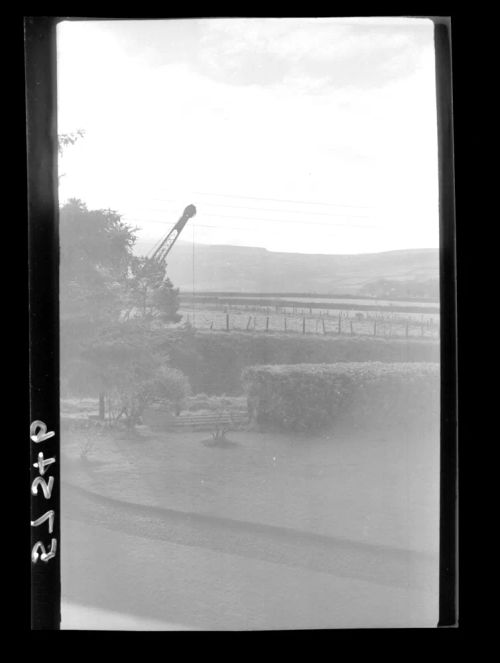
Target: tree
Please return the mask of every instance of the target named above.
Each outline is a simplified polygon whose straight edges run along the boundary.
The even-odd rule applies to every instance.
[[[152,292],[158,288],[161,284],[165,274],[165,267],[160,263],[148,257],[136,257],[131,264],[131,275],[129,281],[129,289],[132,305],[143,318],[149,317],[153,317],[153,308],[151,298]]]
[[[102,420],[105,416],[105,393],[121,404],[122,415],[130,422],[135,422],[152,396],[151,390],[153,382],[159,390],[158,369],[166,362],[165,351],[156,354],[152,351],[151,320],[157,318],[163,321],[178,321],[178,292],[165,277],[165,266],[149,258],[137,258],[132,252],[136,237],[136,229],[123,222],[121,216],[113,210],[89,210],[81,200],[71,199],[60,209],[60,309],[61,331],[61,372],[63,389],[94,390],[99,392],[99,415]],[[127,320],[124,314],[132,308],[139,309],[141,315]]]
[[[69,146],[73,145],[81,138],[87,133],[83,129],[79,129],[74,132],[62,134],[59,134],[57,138],[58,140],[58,149],[59,157],[62,157],[66,148]],[[66,174],[62,172],[58,177],[59,180]]]
[[[131,430],[141,421],[146,408],[156,402],[169,403],[175,410],[176,414],[180,414],[185,398],[190,394],[190,387],[186,376],[179,371],[164,364],[155,367],[147,379],[137,379],[135,371],[129,373],[127,364],[120,367],[121,379],[117,380],[109,393],[112,399],[116,400],[115,410],[118,414],[116,420],[123,416],[126,427]]]
[[[60,230],[61,246],[64,250],[61,257],[67,259],[66,265],[81,274],[82,266],[88,272],[88,268],[103,267],[120,276],[126,274],[130,262],[133,256],[132,249],[136,240],[135,233],[137,229],[130,226],[122,221],[120,215],[115,211],[109,209],[89,210],[83,202],[77,199],[71,199],[60,209]],[[81,261],[74,263],[75,258]],[[80,260],[84,258],[85,263]]]
[[[111,422],[123,421],[128,428],[133,428],[140,420],[146,407],[157,401],[169,403],[179,414],[185,398],[190,392],[189,380],[182,372],[169,366],[162,335],[146,327],[142,319],[121,322],[103,329],[95,337],[90,339],[83,345],[80,355],[68,365],[67,377],[71,390],[84,394],[97,389],[108,395],[108,415]]]
[[[92,324],[104,322],[119,318],[125,297],[129,268],[134,258],[132,251],[135,240],[135,230],[121,220],[121,216],[113,210],[90,210],[79,200],[71,199],[60,210],[59,225],[61,253],[60,258],[60,279],[61,313],[63,322],[75,316],[80,319],[85,318]]]
[[[74,132],[67,133],[58,135],[58,151],[60,156],[62,156],[65,148],[76,143],[78,139],[84,137],[86,132],[82,129],[79,129]]]
[[[132,249],[135,242],[135,230],[121,220],[120,215],[111,210],[88,210],[85,203],[73,198],[60,209],[59,220],[60,250],[60,310],[61,332],[61,374],[64,378],[69,368],[69,363],[74,364],[79,357],[82,342],[96,334],[103,327],[119,320],[126,300],[127,281],[130,264],[133,258]],[[104,394],[100,391],[100,416],[104,417]]]
[[[166,266],[151,257],[134,258],[131,264],[131,275],[128,284],[132,305],[145,319],[159,318],[164,322],[177,322],[182,318],[177,312],[179,306],[179,290],[174,288],[172,282],[166,276]]]
[[[169,278],[165,278],[158,288],[153,292],[153,303],[162,321],[167,322],[179,322],[183,317],[177,312],[179,307],[179,289],[173,287],[173,285]]]

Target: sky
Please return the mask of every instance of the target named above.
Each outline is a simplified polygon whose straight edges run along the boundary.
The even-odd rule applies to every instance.
[[[188,204],[195,204],[197,211],[180,238],[198,243],[258,246],[274,251],[339,254],[439,247],[437,136],[433,33],[431,20],[399,18],[347,19],[278,19],[201,19],[141,21],[66,21],[58,25],[58,134],[84,129],[86,135],[65,150],[60,162],[60,204],[73,197],[83,200],[90,209],[112,208],[137,230],[140,248],[148,249],[169,231]]]

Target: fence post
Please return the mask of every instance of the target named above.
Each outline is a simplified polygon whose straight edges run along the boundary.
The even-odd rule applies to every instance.
[[[267,316],[266,319],[266,333],[269,329],[269,316]]]
[[[341,321],[342,323],[341,317],[341,313],[339,313],[338,326],[338,334],[341,334]]]
[[[306,324],[305,326],[306,321],[305,316],[303,318],[302,333],[305,334],[305,328]]]
[[[322,324],[323,332],[324,336],[326,334],[325,323],[324,319],[322,317]]]
[[[246,328],[248,331],[250,326],[252,316],[249,316]]]
[[[286,333],[287,329],[287,320],[285,315],[284,317],[284,330]]]
[[[99,420],[104,421],[105,419],[105,393],[103,392],[99,392]]]
[[[226,313],[226,331],[229,331],[229,313]]]
[[[210,330],[214,329],[213,328],[214,321],[212,319],[210,326]]]
[[[351,320],[350,323],[350,332],[352,336],[354,333],[353,328],[353,324]]]

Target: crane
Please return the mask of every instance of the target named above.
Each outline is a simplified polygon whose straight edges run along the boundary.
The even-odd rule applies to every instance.
[[[166,236],[154,250],[150,258],[155,261],[161,264],[165,264],[165,260],[172,247],[185,226],[188,220],[196,215],[196,208],[193,204],[189,204],[185,209],[182,215],[175,225]]]
[[[153,249],[147,259],[147,263],[143,265],[142,270],[138,275],[140,279],[141,274],[145,274],[148,270],[146,266],[148,264],[155,263],[164,267],[166,266],[166,258],[189,219],[193,217],[196,213],[196,207],[190,203],[184,210],[181,216],[175,225],[161,241]],[[135,307],[133,306],[125,311],[123,319],[128,320]]]

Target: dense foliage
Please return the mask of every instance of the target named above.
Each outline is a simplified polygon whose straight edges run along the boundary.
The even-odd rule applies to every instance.
[[[133,259],[132,249],[135,242],[134,229],[122,221],[120,215],[111,210],[88,210],[85,204],[78,200],[71,200],[61,208],[59,222],[60,248],[60,284],[61,322],[68,331],[86,333],[89,327],[108,323],[118,318],[126,300],[127,281],[130,264]]]
[[[372,425],[382,424],[386,428],[392,425],[419,426],[437,425],[439,408],[439,365],[430,363],[414,363],[351,362],[332,364],[312,364],[248,367],[242,375],[246,387],[251,418],[263,429],[274,429],[288,431],[308,431],[324,429],[339,421],[345,420]]]
[[[171,400],[177,409],[189,390],[188,380],[178,370],[167,367],[168,353],[163,346],[159,352],[152,327],[157,322],[178,322],[178,292],[165,276],[165,266],[147,258],[135,257],[132,252],[136,237],[136,230],[123,222],[119,214],[111,210],[89,210],[80,200],[71,200],[60,209],[60,272],[61,384],[63,393],[100,394],[100,415],[104,417],[104,397],[106,393],[108,414],[112,420],[114,410],[129,426],[139,421],[145,406],[159,398]]]
[[[231,332],[191,332],[181,334],[169,334],[165,336],[172,365],[180,369],[188,376],[194,392],[204,392],[208,394],[242,394],[241,372],[245,367],[261,364],[288,364],[350,362],[355,361],[408,362],[439,362],[439,343],[435,341],[415,339],[391,339],[368,337],[330,337],[275,334],[271,335]]]
[[[129,306],[131,306],[135,314],[139,314],[144,318],[151,319],[158,318],[166,322],[179,322],[182,316],[177,311],[179,304],[179,290],[174,288],[172,282],[166,276],[166,266],[151,258],[145,257],[133,257],[130,266],[130,276],[128,280]]]
[[[103,329],[86,343],[82,344],[81,353],[68,363],[66,373],[66,387],[72,394],[89,395],[98,390],[106,393],[107,418],[111,421],[123,420],[128,427],[132,427],[140,421],[146,407],[156,402],[169,403],[178,413],[184,404],[184,400],[190,393],[189,381],[183,373],[168,365],[168,355],[165,351],[164,344],[157,331],[146,329],[141,321],[120,322]]]
[[[179,305],[178,292],[166,276],[166,266],[150,258],[134,256],[132,252],[136,239],[136,230],[124,222],[119,214],[112,210],[90,210],[79,200],[74,199],[67,202],[60,210],[60,279],[61,321],[67,331],[72,325],[76,332],[86,333],[89,328],[114,322],[133,310],[133,315],[145,318],[159,318],[166,322],[178,322],[180,318],[177,311]]]

